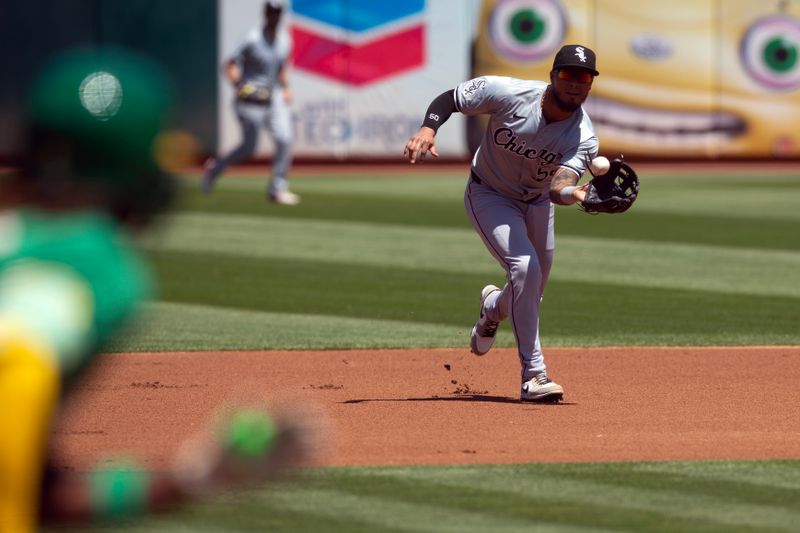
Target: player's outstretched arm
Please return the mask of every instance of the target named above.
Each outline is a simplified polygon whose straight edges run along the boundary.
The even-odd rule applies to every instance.
[[[454,89],[450,89],[442,93],[433,100],[428,108],[420,130],[408,140],[405,146],[404,155],[413,165],[418,160],[423,160],[428,151],[435,157],[439,156],[438,151],[436,149],[434,138],[439,127],[447,121],[453,112],[457,111],[454,96]]]
[[[549,195],[552,202],[561,205],[570,205],[584,200],[588,184],[581,186],[576,186],[579,179],[578,173],[566,167],[560,167],[553,176],[550,187]]]
[[[413,164],[418,160],[423,160],[428,151],[435,157],[439,157],[435,144],[435,132],[431,127],[422,126],[418,132],[409,139],[405,147],[404,156],[408,158],[409,162]]]

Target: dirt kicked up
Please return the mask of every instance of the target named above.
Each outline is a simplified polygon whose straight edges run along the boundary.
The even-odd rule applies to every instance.
[[[127,453],[154,469],[166,468],[180,441],[197,430],[220,403],[255,392],[269,401],[302,397],[316,403],[327,416],[330,428],[324,465],[368,465],[736,459],[800,458],[800,402],[796,393],[800,377],[800,347],[550,348],[546,356],[551,377],[566,388],[564,402],[555,405],[519,404],[519,367],[514,349],[496,349],[481,358],[453,349],[115,354],[102,357],[95,371],[80,383],[60,425],[55,428],[56,467],[87,470],[103,458]]]

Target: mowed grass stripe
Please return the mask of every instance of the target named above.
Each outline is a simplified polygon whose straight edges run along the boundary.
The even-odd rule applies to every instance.
[[[694,195],[691,188],[702,184],[695,184],[691,187],[684,185],[677,190],[672,186],[665,189],[670,200],[658,198],[658,190],[654,190],[647,199],[643,196],[632,210],[623,215],[590,217],[575,208],[558,208],[557,233],[571,235],[734,246],[764,249],[796,250],[800,216],[795,208],[800,192],[792,199],[793,188],[778,188],[771,198],[753,199],[753,191],[745,188],[718,188],[713,190],[713,204],[720,203],[725,209],[708,209],[702,201],[708,194]],[[223,188],[208,197],[200,195],[195,189],[187,189],[179,207],[181,211],[242,214],[271,217],[353,221],[396,225],[468,228],[461,194],[449,192],[416,197],[391,193],[391,178],[377,178],[388,185],[386,193],[348,195],[310,190],[304,194],[302,203],[294,208],[267,204],[261,194]]]
[[[292,505],[284,506],[277,504],[283,491],[295,494],[291,487],[278,483],[264,490],[253,490],[243,493],[232,493],[205,501],[201,504],[187,505],[172,513],[148,518],[122,525],[88,527],[80,530],[93,533],[115,533],[121,531],[129,533],[186,533],[203,532],[226,533],[284,532],[291,533],[302,531],[363,533],[374,533],[376,529],[374,524],[367,522],[362,524],[348,516],[336,516],[326,512],[301,512],[294,510]],[[380,532],[389,533],[410,531],[405,529],[382,528]],[[53,533],[63,531],[63,529],[52,529]]]
[[[321,468],[308,470],[299,483],[278,486],[248,494],[231,496],[157,520],[151,519],[125,531],[161,531],[169,533],[188,531],[402,531],[691,531],[714,532],[795,531],[800,515],[800,462],[793,461],[736,462],[630,463],[604,463],[345,468]],[[92,528],[95,533],[114,530],[110,528]]]
[[[437,507],[441,510],[428,520],[430,525],[421,524],[412,530],[421,531],[438,531],[436,523],[442,523],[438,516],[451,517],[454,527],[471,531],[494,531],[493,527],[486,527],[485,523],[513,531],[610,531],[619,525],[621,519],[634,524],[658,523],[661,517],[643,512],[629,512],[622,517],[590,502],[578,502],[560,497],[557,487],[548,485],[548,491],[537,490],[533,483],[539,482],[534,475],[529,476],[530,490],[515,493],[509,492],[499,493],[485,486],[495,481],[490,467],[469,467],[487,473],[490,477],[485,480],[476,477],[464,483],[443,484],[442,479],[447,479],[449,467],[421,467],[401,470],[420,472],[420,476],[388,475],[374,475],[370,470],[364,471],[360,469],[334,472],[320,480],[314,478],[311,490],[320,490],[319,484],[330,492],[346,493],[360,500],[381,500],[414,508]],[[478,521],[475,515],[478,511],[485,519]],[[462,522],[459,517],[467,514],[467,519]],[[476,521],[479,527],[471,530]],[[329,498],[342,497],[331,494]]]
[[[566,470],[562,475],[576,482],[593,481],[627,488],[653,490],[654,486],[661,490],[676,492],[698,498],[711,497],[743,506],[752,505],[776,509],[789,508],[794,514],[796,519],[800,519],[800,485],[800,461],[738,462],[720,461],[716,462],[693,462],[671,463],[635,463],[618,465],[606,463],[599,463],[580,472]],[[754,472],[759,473],[764,463],[773,467],[767,472],[761,471],[758,484],[744,476],[752,476]],[[790,479],[794,482],[794,486],[786,486]],[[735,473],[737,477],[731,479],[731,473]]]
[[[232,494],[205,501],[203,505],[187,505],[172,513],[132,521],[128,523],[105,526],[84,527],[79,531],[89,533],[117,533],[121,531],[128,533],[195,533],[199,532],[220,533],[243,533],[317,531],[322,532],[374,533],[376,530],[373,524],[360,524],[349,517],[334,516],[324,513],[300,513],[288,508],[284,508],[273,504],[273,494],[266,490],[261,492],[251,491],[242,495]],[[387,529],[380,530],[386,533],[409,531],[405,529]],[[62,528],[44,529],[53,533],[66,531]],[[282,490],[283,485],[276,485],[274,490]]]
[[[556,219],[556,234],[606,238],[615,238],[746,247],[763,249],[796,250],[798,222],[761,218],[745,218],[734,216],[715,216],[696,214],[651,213],[644,210],[633,209],[623,215],[610,215],[591,217],[575,208],[559,209]],[[247,194],[222,191],[210,198],[200,198],[196,201],[187,200],[182,207],[182,211],[211,213],[248,214],[255,216],[365,222],[373,224],[391,224],[411,226],[465,228],[469,227],[461,200],[455,201],[430,199],[410,201],[384,197],[346,197],[316,194],[306,195],[300,205],[292,208],[267,204],[259,197]]]
[[[290,187],[302,195],[321,193],[342,196],[382,196],[407,199],[441,198],[460,199],[463,195],[469,172],[469,165],[464,165],[462,172],[421,174],[405,174],[393,172],[382,174],[378,170],[373,174],[349,174],[305,175],[295,178],[290,177]],[[236,172],[223,175],[217,186],[217,190],[227,190],[247,192],[251,194],[257,194],[265,190],[266,179],[251,178],[241,178]],[[199,180],[188,178],[184,182],[186,192],[196,193],[199,189]]]
[[[142,317],[106,348],[107,352],[136,352],[202,350],[233,350],[320,349],[453,347],[467,349],[469,332],[475,318],[471,317],[462,324],[423,323],[369,318],[355,318],[313,314],[249,311],[200,305],[157,302],[146,305]],[[711,335],[703,327],[696,331],[674,331],[669,328],[659,332],[657,322],[641,332],[615,327],[615,318],[611,318],[604,331],[577,331],[562,323],[566,319],[560,314],[544,314],[542,332],[545,349],[555,346],[652,345],[699,345],[704,344],[731,345],[762,344],[766,338],[782,344],[796,344],[799,338],[791,332],[765,334],[743,327],[736,331],[720,328]],[[501,347],[515,346],[510,326],[503,324],[499,329],[495,345]],[[594,320],[584,309],[568,320]]]
[[[325,349],[392,348],[399,347],[467,347],[472,324],[448,325],[367,318],[340,317],[327,315],[253,311],[164,302],[154,302],[144,306],[139,320],[132,324],[106,348],[106,352],[138,352],[198,350]],[[498,345],[511,345],[512,341],[510,331],[498,336]]]
[[[155,252],[150,254],[162,285],[160,295],[161,301],[276,313],[322,315],[470,327],[475,320],[479,289],[488,282],[502,283],[502,278],[491,279],[483,275],[414,270],[312,261],[269,260],[191,253]],[[574,345],[645,344],[796,344],[800,342],[800,334],[797,330],[798,300],[794,298],[748,296],[745,306],[741,296],[697,291],[668,290],[555,280],[548,287],[543,305],[542,330],[544,341],[551,345],[564,340]],[[292,328],[297,338],[303,338],[303,329]],[[369,330],[362,332],[365,339],[372,335]]]
[[[787,530],[800,519],[800,511],[796,506],[800,501],[800,491],[726,482],[709,477],[701,479],[674,474],[668,475],[638,472],[629,466],[600,464],[581,468],[566,466],[547,468],[536,465],[505,466],[483,470],[455,468],[451,472],[431,469],[379,470],[377,475],[391,477],[404,484],[430,486],[430,493],[454,491],[464,487],[479,487],[481,492],[493,494],[487,500],[527,498],[546,508],[556,509],[562,505],[579,505],[581,514],[591,516],[593,510],[601,510],[602,516],[591,517],[591,522],[600,524],[609,517],[615,517],[615,521],[631,524],[639,523],[638,530],[682,530],[713,524],[719,529],[761,527]],[[541,517],[547,520],[548,512],[543,512]],[[697,469],[702,471],[706,465],[700,464]]]
[[[675,475],[708,480],[717,485],[720,481],[768,488],[765,492],[758,491],[758,498],[753,502],[779,503],[785,499],[783,495],[787,495],[794,500],[800,499],[800,461],[783,461],[736,463],[721,461],[701,464],[692,462],[668,463],[644,463],[632,466],[633,472],[644,472],[659,475]],[[788,491],[774,492],[768,489],[788,489]],[[753,497],[747,495],[749,502]]]
[[[800,211],[795,208],[800,194],[800,173],[777,175],[766,175],[713,172],[702,174],[681,172],[669,174],[640,172],[642,188],[635,210],[671,213],[696,214],[753,218],[772,218],[796,221],[800,220]],[[415,200],[436,198],[460,201],[464,192],[468,165],[464,165],[464,171],[442,174],[433,166],[428,173],[373,175],[308,175],[292,180],[292,188],[304,195],[319,194],[362,197],[366,201],[375,196],[384,196],[396,199]],[[241,191],[257,195],[264,194],[265,180],[249,178],[237,178],[232,173],[218,184],[221,190]],[[200,181],[190,179],[185,181],[187,194],[196,194]]]
[[[258,258],[274,258],[345,263],[449,272],[478,273],[494,276],[501,270],[472,229],[425,228],[391,225],[376,228],[373,224],[335,221],[273,219],[242,215],[181,214],[173,217],[163,229],[142,242],[147,248],[155,250],[224,254]],[[567,236],[559,236],[557,240],[557,262],[551,277],[557,279],[648,287],[703,290],[742,294],[800,297],[800,252],[751,249]]]
[[[556,235],[572,235],[596,238],[607,238],[722,246],[796,251],[798,247],[798,234],[800,222],[759,218],[743,218],[735,215],[736,211],[732,208],[729,216],[718,216],[664,212],[659,213],[633,209],[621,215],[598,215],[587,220],[587,215],[576,209],[556,216]]]
[[[604,531],[593,526],[583,528],[574,523],[560,524],[548,523],[546,519],[530,516],[517,516],[505,506],[501,509],[493,508],[493,501],[477,503],[473,505],[458,505],[458,495],[449,487],[441,486],[427,487],[419,483],[411,487],[394,486],[388,491],[373,491],[374,485],[355,493],[342,489],[309,489],[276,493],[270,498],[277,508],[290,509],[302,516],[333,517],[371,526],[374,531],[427,531],[445,533],[476,532],[518,533],[532,530],[544,532],[562,533],[569,531]],[[449,490],[450,498],[445,491],[432,498],[431,489]],[[524,503],[527,507],[535,508],[535,502],[527,499]],[[414,492],[406,492],[405,488],[412,488]]]
[[[397,486],[392,493],[380,496],[371,495],[368,491],[358,494],[334,488],[327,489],[279,486],[276,490],[252,493],[250,499],[229,497],[201,508],[191,508],[159,520],[152,519],[124,530],[133,532],[156,531],[167,533],[190,531],[223,531],[228,532],[263,531],[388,532],[476,532],[522,533],[534,530],[548,533],[563,533],[572,531],[601,532],[614,530],[601,528],[594,524],[583,527],[575,524],[551,524],[535,517],[519,517],[506,511],[506,504],[497,509],[493,500],[480,505],[456,505],[441,496],[430,503],[423,501],[407,502]],[[98,527],[87,530],[96,533],[117,530]],[[525,500],[526,507],[533,507],[533,502]],[[490,512],[482,512],[483,507],[488,507]]]

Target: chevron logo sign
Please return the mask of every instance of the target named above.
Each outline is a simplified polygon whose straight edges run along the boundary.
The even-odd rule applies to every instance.
[[[374,0],[293,0],[292,5],[293,18],[292,35],[294,42],[293,64],[297,69],[306,71],[350,85],[361,86],[370,84],[421,66],[425,60],[425,30],[423,18],[425,0],[409,0],[382,2]]]

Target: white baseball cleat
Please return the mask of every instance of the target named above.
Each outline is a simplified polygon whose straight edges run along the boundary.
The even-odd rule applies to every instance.
[[[287,191],[283,191],[273,194],[269,194],[269,200],[273,203],[292,206],[300,204],[300,196],[294,193]]]
[[[487,353],[491,348],[495,339],[496,333],[499,323],[490,320],[484,311],[484,304],[487,297],[494,292],[502,290],[496,286],[492,285],[487,285],[482,289],[480,299],[480,311],[479,318],[471,332],[470,344],[471,352],[476,355],[481,356]]]
[[[564,392],[563,387],[552,381],[548,377],[546,373],[541,373],[522,383],[521,390],[520,401],[527,402],[555,403],[563,399]]]

